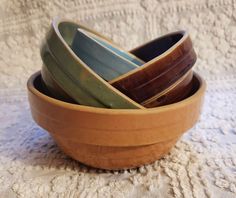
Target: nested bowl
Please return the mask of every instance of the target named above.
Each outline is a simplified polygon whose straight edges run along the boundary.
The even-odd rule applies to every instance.
[[[193,47],[189,34],[185,31],[180,31],[171,33],[158,38],[138,47],[130,52],[135,55],[146,62],[146,63],[139,67],[108,82],[109,83],[138,103],[152,103],[159,94],[171,86],[189,71],[193,66],[196,61],[196,54]]]
[[[115,88],[108,83],[89,67],[75,54],[71,48],[72,41],[78,28],[81,28],[94,34],[99,34],[79,24],[73,23],[73,22],[56,19],[52,22],[52,26],[46,36],[45,40],[42,45],[41,52],[41,56],[43,61],[49,72],[53,77],[56,83],[58,83],[58,87],[62,88],[67,95],[74,99],[77,103],[90,106],[110,108],[119,109],[141,109],[144,107],[137,103]],[[46,75],[43,75],[44,81],[47,86],[47,82],[48,83],[44,77]],[[54,86],[49,82],[48,88]],[[57,92],[57,88],[52,91]],[[98,36],[102,38],[101,34]]]
[[[111,43],[101,35],[81,25],[68,21],[53,20],[51,29],[46,37],[45,42],[42,46],[41,54],[44,64],[47,69],[50,76],[42,75],[44,82],[55,96],[58,92],[59,98],[66,96],[63,100],[68,101],[72,99],[78,103],[83,105],[119,109],[143,109],[143,107],[154,107],[175,102],[184,98],[183,92],[179,94],[178,100],[171,99],[170,97],[176,94],[176,84],[180,79],[185,80],[178,85],[183,84],[187,86],[186,81],[188,81],[190,74],[187,78],[183,78],[196,61],[196,56],[189,36],[186,32],[181,31],[166,35],[139,47],[131,51],[134,55],[127,52],[126,53]],[[86,31],[92,34],[99,43],[105,45],[109,50],[118,52],[118,55],[131,59],[141,62],[135,56],[148,62],[119,77],[109,81],[108,83],[82,61],[73,51],[70,47],[73,45],[73,40],[77,31],[77,28],[81,28]],[[157,98],[165,93],[165,97]],[[55,81],[52,85],[51,77]],[[98,65],[94,64],[97,69],[99,69]],[[116,89],[110,85],[113,85]]]
[[[192,75],[187,70],[178,75],[182,67],[188,67],[187,63],[189,59],[182,64],[179,68],[175,65],[174,69],[167,64],[157,65],[162,61],[158,58],[154,58],[155,65],[150,64],[154,61],[148,61],[145,67],[141,66],[142,61],[130,53],[124,51],[110,42],[109,39],[105,38],[92,30],[75,23],[67,21],[53,20],[51,31],[50,31],[45,42],[42,46],[41,54],[44,64],[42,70],[42,77],[46,85],[53,95],[64,101],[75,101],[78,103],[93,106],[111,108],[122,108],[127,109],[149,107],[155,107],[176,102],[185,98],[192,85],[187,83]],[[129,96],[128,97],[112,87],[94,72],[76,56],[69,46],[74,46],[74,50],[78,49],[79,42],[75,36],[78,32],[76,28],[81,27],[86,32],[99,44],[104,45],[109,50],[116,53],[125,60],[125,59],[136,64],[145,69],[147,65],[151,65],[148,68],[159,66],[155,70],[160,72],[158,79],[152,82],[152,86],[147,87],[144,89],[159,89],[151,97],[146,99],[141,102],[138,100],[135,102],[130,94],[122,89],[121,91]],[[165,36],[168,38],[160,38],[137,48],[131,51],[136,55],[146,60],[152,59],[156,55],[160,54],[159,44],[163,44],[163,40],[167,43],[167,47],[171,45],[171,36]],[[179,44],[182,47],[186,45],[190,51],[190,55],[195,52],[186,44],[189,40],[188,36],[184,35],[185,39]],[[174,57],[178,48],[178,41],[175,47],[177,47],[170,54],[167,53],[166,57]],[[149,97],[145,90],[141,87],[138,93]],[[94,64],[98,71],[100,66]],[[56,58],[59,54],[60,60]],[[172,73],[177,70],[177,74]],[[147,56],[147,50],[150,50]],[[90,57],[86,60],[92,60]],[[58,44],[58,48],[54,47]],[[57,49],[61,46],[61,50]],[[109,63],[112,61],[104,61]],[[61,51],[66,52],[61,54]],[[178,33],[187,34],[183,32]],[[146,83],[149,84],[150,80]]]
[[[54,138],[60,147],[67,153],[74,158],[82,162],[91,166],[108,169],[116,169],[133,167],[152,162],[168,152],[181,135],[193,126],[198,119],[202,104],[205,90],[205,83],[201,77],[195,73],[192,80],[193,85],[191,94],[185,99],[179,102],[161,107],[135,110],[129,109],[108,109],[84,106],[65,102],[52,98],[42,84],[40,71],[31,76],[27,83],[29,100],[33,118],[40,126],[48,131]]]

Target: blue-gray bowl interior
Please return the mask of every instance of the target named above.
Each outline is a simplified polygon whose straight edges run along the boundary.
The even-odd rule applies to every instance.
[[[81,29],[77,29],[71,47],[72,49],[81,60],[98,74],[103,78],[108,81],[112,80],[138,67],[144,63],[140,60],[134,56],[123,51],[110,44],[106,41]]]

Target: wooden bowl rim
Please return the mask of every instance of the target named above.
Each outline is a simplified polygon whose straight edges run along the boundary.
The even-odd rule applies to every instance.
[[[62,101],[48,96],[42,93],[38,90],[35,88],[34,83],[35,79],[40,75],[40,71],[39,71],[30,76],[30,77],[27,82],[27,85],[28,91],[35,95],[36,97],[40,98],[46,102],[59,107],[61,108],[65,108],[69,110],[81,111],[86,112],[99,114],[116,115],[114,114],[129,115],[135,115],[152,114],[156,114],[160,112],[167,111],[180,108],[186,105],[195,101],[195,100],[199,100],[204,93],[206,89],[206,83],[204,79],[198,74],[194,71],[194,77],[198,80],[199,84],[199,86],[197,90],[190,96],[185,99],[175,103],[163,106],[153,108],[139,109],[109,109],[105,108],[93,107],[76,104],[74,104]]]

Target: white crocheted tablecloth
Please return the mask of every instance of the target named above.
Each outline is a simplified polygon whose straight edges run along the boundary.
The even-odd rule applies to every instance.
[[[236,197],[236,0],[126,0],[83,0],[79,1],[55,0],[50,1],[44,0],[37,1],[23,0],[1,0],[0,5],[0,145],[0,198],[29,197],[116,197],[193,197],[197,198],[212,197],[218,197],[231,198]],[[40,69],[41,63],[39,52],[39,45],[50,23],[51,18],[59,15],[81,22],[111,38],[126,49],[130,49],[139,44],[168,32],[183,29],[189,30],[198,54],[198,61],[194,69],[203,75],[208,84],[202,116],[196,126],[186,133],[166,157],[152,164],[136,169],[113,172],[98,170],[86,167],[63,154],[49,135],[34,123],[31,117],[26,92],[26,80],[34,72]]]

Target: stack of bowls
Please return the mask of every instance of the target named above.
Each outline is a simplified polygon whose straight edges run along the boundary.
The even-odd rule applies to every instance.
[[[184,31],[175,32],[158,38],[128,52],[124,51],[102,35],[84,26],[69,21],[56,19],[52,22],[52,26],[46,36],[41,49],[41,55],[43,62],[42,70],[32,75],[28,81],[28,92],[30,105],[33,118],[38,124],[49,132],[62,150],[73,158],[85,164],[102,169],[119,169],[136,167],[150,163],[160,158],[170,150],[183,133],[194,126],[199,116],[206,86],[204,80],[196,73],[191,70],[196,61],[196,57],[189,34]]]

